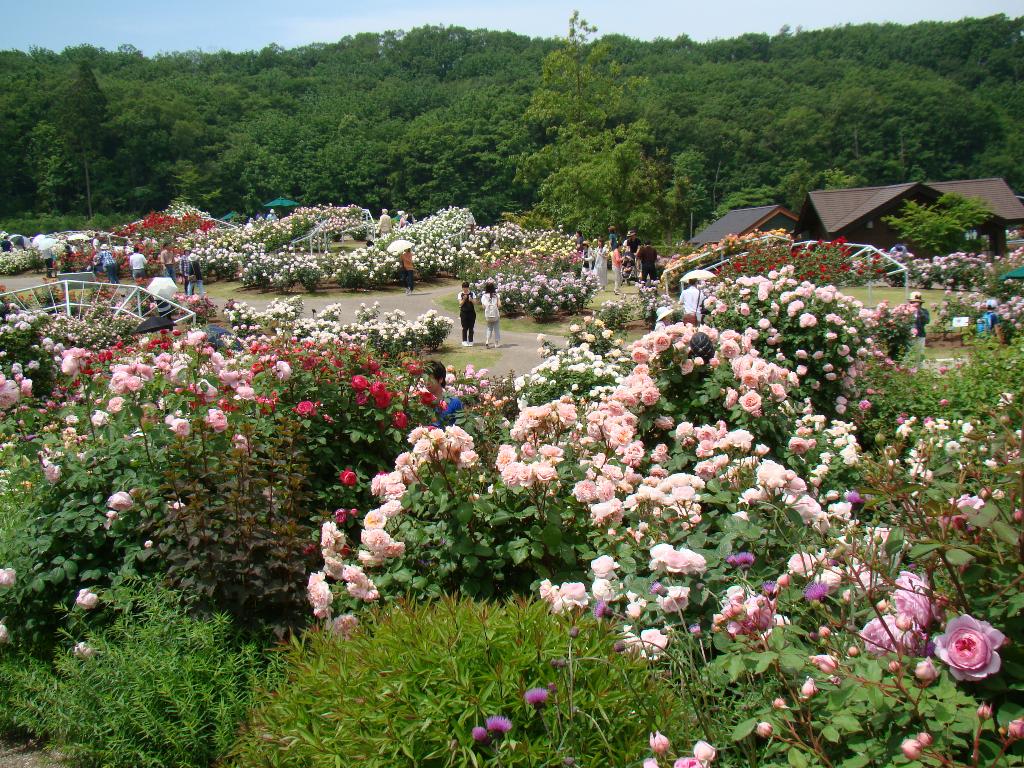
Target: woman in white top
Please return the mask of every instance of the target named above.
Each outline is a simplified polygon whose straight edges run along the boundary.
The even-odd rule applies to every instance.
[[[598,239],[596,247],[593,250],[593,269],[598,281],[599,290],[606,290],[608,281],[608,267],[607,260],[608,252],[603,239]]]
[[[500,343],[500,298],[496,290],[495,282],[487,282],[480,300],[482,305],[487,326],[486,335],[486,348],[491,348],[493,339],[493,345],[496,349]]]

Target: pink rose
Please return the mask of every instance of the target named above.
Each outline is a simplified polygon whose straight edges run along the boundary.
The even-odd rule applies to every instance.
[[[106,502],[109,509],[119,512],[126,511],[132,508],[134,502],[130,494],[121,490],[111,495]]]
[[[696,743],[693,750],[695,757],[703,763],[709,763],[714,761],[717,753],[715,748],[705,741],[701,740]]]
[[[12,587],[16,581],[16,571],[12,568],[4,568],[0,570],[0,587],[7,588]]]
[[[164,420],[169,429],[179,437],[187,437],[191,432],[191,428],[190,423],[186,419],[169,416]]]
[[[286,381],[292,374],[291,366],[286,361],[278,361],[273,368],[274,375],[281,381]]]
[[[226,414],[221,409],[210,409],[205,416],[205,423],[218,433],[227,430],[228,422]]]
[[[650,734],[649,739],[650,749],[656,754],[662,755],[666,753],[670,747],[670,743],[669,739],[658,731]]]
[[[88,589],[81,589],[76,597],[76,606],[83,608],[85,610],[92,610],[98,605],[99,597]]]
[[[117,413],[122,410],[125,402],[124,398],[119,396],[115,396],[108,401],[108,409],[110,413]]]
[[[673,765],[673,768],[703,768],[700,761],[695,757],[681,757],[676,760]]]
[[[969,615],[963,615],[950,620],[947,624],[945,633],[935,639],[935,655],[949,666],[951,675],[958,680],[967,681],[975,681],[980,680],[998,671],[1001,666],[1001,659],[997,651],[1005,641],[1005,636],[986,622],[978,620]]]
[[[934,615],[930,599],[931,589],[926,579],[914,573],[907,571],[902,571],[896,581],[896,589],[893,595],[895,605],[899,613],[910,616],[920,629],[925,629],[931,622]]]
[[[53,464],[47,460],[43,460],[42,464],[44,476],[48,483],[55,484],[60,480],[62,472],[60,466]]]
[[[740,397],[739,402],[740,406],[746,411],[752,415],[757,416],[761,416],[762,412],[761,408],[762,404],[762,397],[756,392],[752,391],[748,391]]]
[[[664,570],[670,573],[695,574],[701,574],[705,571],[707,566],[705,558],[697,553],[685,548],[678,550],[674,549],[670,544],[662,543],[650,549],[650,562],[649,567],[653,570]]]

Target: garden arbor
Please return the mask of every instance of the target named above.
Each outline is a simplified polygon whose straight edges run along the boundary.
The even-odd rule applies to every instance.
[[[99,314],[108,311],[111,317],[132,317],[141,322],[151,318],[162,317],[177,325],[191,325],[196,319],[195,312],[169,298],[165,298],[133,284],[113,284],[96,282],[91,273],[77,273],[66,275],[63,279],[0,294],[0,305],[12,305],[23,310],[51,314],[63,314],[76,317]]]

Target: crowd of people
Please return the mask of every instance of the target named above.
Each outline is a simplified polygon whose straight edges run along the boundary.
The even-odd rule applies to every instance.
[[[649,283],[657,281],[659,254],[649,240],[642,240],[635,229],[630,229],[624,238],[620,238],[614,226],[609,226],[607,238],[601,236],[588,241],[580,230],[576,231],[574,238],[578,255],[582,262],[584,272],[594,274],[601,290],[607,290],[609,266],[612,276],[614,294],[620,294],[623,286],[632,281]]]

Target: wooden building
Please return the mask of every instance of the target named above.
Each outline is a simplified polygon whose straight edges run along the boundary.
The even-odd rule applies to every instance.
[[[766,231],[780,229],[791,232],[797,220],[797,215],[782,205],[771,205],[748,208],[733,209],[690,239],[690,243],[698,246],[717,242],[730,235],[744,235],[754,231]]]

